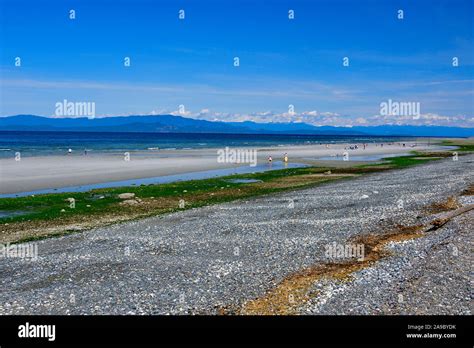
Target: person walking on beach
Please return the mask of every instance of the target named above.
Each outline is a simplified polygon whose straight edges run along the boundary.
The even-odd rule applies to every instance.
[[[284,155],[283,161],[284,159],[284,163],[288,163],[288,155],[286,152]]]
[[[271,164],[272,162],[272,158],[270,155],[268,158],[268,163]]]
[[[72,150],[70,147],[68,150],[68,155],[71,155],[72,154]]]

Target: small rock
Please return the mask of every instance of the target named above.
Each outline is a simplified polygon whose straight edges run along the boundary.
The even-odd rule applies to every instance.
[[[74,226],[70,226],[66,229],[69,231],[82,231],[84,228],[80,226],[72,225]]]
[[[118,197],[119,199],[123,199],[127,200],[131,199],[135,197],[135,193],[121,193],[123,194],[119,194]]]
[[[119,204],[123,205],[136,205],[140,204],[137,200],[129,199],[127,200],[125,200]]]

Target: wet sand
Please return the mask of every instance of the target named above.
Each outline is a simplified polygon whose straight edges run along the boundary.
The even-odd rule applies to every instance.
[[[0,315],[157,315],[250,314],[379,315],[384,314],[471,315],[472,233],[472,215],[461,215],[437,229],[409,240],[401,239],[384,245],[390,252],[382,259],[345,276],[324,273],[321,279],[306,271],[330,264],[344,265],[349,259],[326,255],[327,246],[331,244],[346,245],[355,241],[370,243],[369,235],[383,238],[405,226],[426,226],[440,216],[431,214],[429,208],[443,203],[447,197],[455,197],[462,205],[472,204],[472,196],[459,196],[472,182],[474,167],[474,155],[467,155],[454,162],[449,158],[399,170],[374,173],[349,180],[342,180],[299,190],[289,191],[188,210],[96,228],[90,231],[37,241],[38,258],[34,261],[13,257],[0,257]],[[267,306],[248,306],[254,299],[268,299]],[[278,294],[269,299],[265,294]],[[289,294],[293,295],[293,301],[288,301]]]
[[[65,187],[162,176],[229,168],[250,165],[243,163],[218,163],[217,149],[197,149],[193,150],[166,150],[130,152],[130,161],[126,161],[123,154],[98,154],[90,153],[86,156],[82,154],[76,154],[60,156],[30,157],[24,157],[19,161],[12,159],[0,159],[0,194],[7,194]],[[342,156],[349,144],[315,145],[308,145],[256,148],[257,152],[258,164],[266,163],[268,156],[272,156],[274,161],[281,161],[286,152],[289,157],[289,162],[326,166],[344,166],[363,163],[350,160],[362,156],[393,155],[407,153],[412,150],[435,150],[443,148],[418,141],[415,147],[409,146],[416,143],[407,143],[404,148],[397,143],[380,145],[369,144],[365,150],[359,143],[359,150],[347,150],[350,161],[342,161]],[[318,160],[322,157],[328,157],[335,158],[336,154],[339,160]]]

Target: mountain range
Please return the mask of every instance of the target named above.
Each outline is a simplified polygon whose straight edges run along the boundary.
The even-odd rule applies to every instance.
[[[33,115],[15,115],[17,116],[0,117],[0,131],[62,131],[85,132],[146,132],[169,133],[216,133],[239,134],[274,134],[327,135],[414,136],[459,137],[469,137],[474,136],[474,128],[435,126],[389,125],[373,126],[358,126],[348,127],[318,126],[302,123],[258,123],[249,121],[241,122],[228,122],[200,120],[171,115],[145,116],[124,116],[93,118],[51,118]]]

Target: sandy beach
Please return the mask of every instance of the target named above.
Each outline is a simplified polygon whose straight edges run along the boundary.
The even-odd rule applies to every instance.
[[[82,233],[47,239],[38,242],[38,259],[31,262],[14,257],[0,258],[0,315],[40,314],[45,315],[71,314],[75,315],[102,314],[128,315],[229,314],[335,314],[360,315],[395,314],[470,314],[471,230],[474,211],[456,217],[444,225],[423,234],[409,234],[410,226],[430,226],[439,216],[433,214],[429,208],[442,206],[447,197],[456,197],[457,202],[465,208],[472,204],[472,196],[462,194],[472,181],[473,155],[467,155],[454,162],[449,158],[399,170],[381,172],[303,189],[213,205],[96,228]],[[371,258],[346,278],[328,272],[319,278],[312,272],[299,272],[340,262],[327,255],[327,245],[345,245],[365,236],[387,236],[387,232],[399,237],[383,247],[390,253],[374,263]],[[294,301],[288,301],[289,294],[293,295]]]
[[[144,152],[130,152],[130,161],[125,160],[123,154],[76,154],[60,156],[24,157],[18,162],[13,158],[0,160],[0,194],[8,194],[38,190],[103,183],[107,182],[156,177],[236,167],[250,165],[243,163],[218,163],[217,149],[179,150],[161,150]],[[352,144],[310,145],[286,146],[259,148],[250,148],[257,151],[258,164],[265,164],[270,155],[274,161],[282,161],[284,154],[288,153],[289,163],[303,163],[312,165],[331,166],[351,165],[355,163],[367,163],[366,156],[399,155],[414,150],[421,151],[425,150],[436,151],[445,147],[434,145],[419,141],[415,142],[407,142],[405,147],[398,143],[374,144],[370,142],[364,150],[363,144],[358,144],[358,149],[348,149]],[[349,161],[342,161],[343,152],[349,153]],[[358,156],[363,156],[364,161],[357,160]]]

